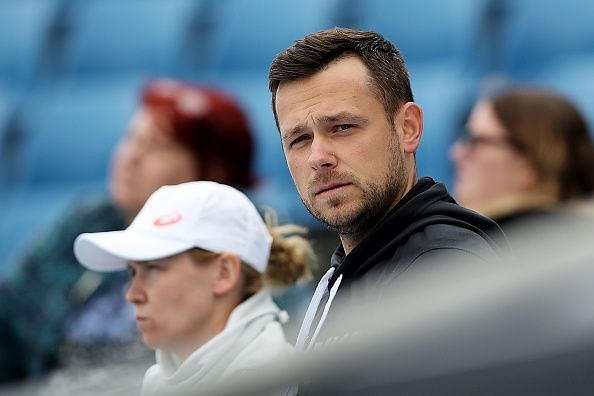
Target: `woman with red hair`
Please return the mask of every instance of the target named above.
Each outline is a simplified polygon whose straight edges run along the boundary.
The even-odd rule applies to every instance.
[[[229,96],[215,89],[192,85],[172,80],[156,80],[146,85],[142,94],[142,105],[133,118],[128,133],[120,143],[113,158],[110,181],[110,193],[115,203],[126,212],[127,217],[134,217],[151,193],[161,186],[195,180],[209,180],[231,185],[243,189],[252,186],[254,179],[251,172],[252,150],[253,142],[247,119],[243,112]]]
[[[254,180],[251,169],[253,141],[247,118],[234,99],[219,90],[168,79],[157,79],[146,84],[141,93],[139,108],[134,115],[127,132],[114,151],[108,185],[109,196],[94,197],[77,203],[62,219],[15,267],[13,273],[0,284],[0,383],[41,374],[58,365],[67,365],[84,357],[100,361],[102,351],[136,341],[137,335],[133,311],[124,301],[124,288],[129,279],[126,273],[98,274],[85,271],[73,256],[72,245],[77,235],[86,232],[100,232],[124,229],[136,215],[150,195],[161,186],[199,180],[209,180],[232,185],[240,189],[250,188]]]

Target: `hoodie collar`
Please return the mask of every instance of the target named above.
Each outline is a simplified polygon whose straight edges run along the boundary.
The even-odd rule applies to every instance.
[[[340,274],[344,274],[343,284],[348,284],[354,279],[363,275],[371,267],[365,263],[375,263],[383,256],[390,255],[415,232],[433,223],[447,223],[468,228],[478,233],[490,243],[494,249],[499,249],[496,243],[488,234],[492,233],[496,235],[503,235],[498,226],[491,220],[459,206],[447,191],[444,183],[437,183],[429,177],[423,177],[413,187],[386,215],[363,241],[361,241],[347,256],[341,244],[335,251],[331,260],[331,265],[337,268],[329,282],[329,288],[333,285]]]
[[[268,290],[263,289],[250,297],[237,306],[231,313],[223,330],[193,352],[185,361],[181,361],[177,355],[173,353],[159,349],[156,350],[156,361],[160,365],[163,372],[167,375],[174,375],[180,368],[193,365],[192,361],[204,359],[204,356],[215,350],[220,343],[227,338],[238,332],[250,322],[265,315],[272,314],[277,315],[281,323],[287,320],[286,312],[280,310],[280,308],[274,303]],[[187,371],[182,369],[183,372]]]

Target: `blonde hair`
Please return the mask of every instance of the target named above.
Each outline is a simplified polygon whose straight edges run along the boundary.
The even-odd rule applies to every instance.
[[[248,264],[242,261],[243,287],[244,298],[248,298],[265,287],[273,288],[287,286],[312,279],[312,268],[315,263],[315,256],[311,243],[303,236],[308,232],[305,228],[292,224],[278,225],[278,220],[275,212],[267,210],[264,217],[267,228],[273,239],[267,267],[265,272],[261,273]],[[189,251],[195,262],[207,264],[217,258],[220,254],[196,248]]]

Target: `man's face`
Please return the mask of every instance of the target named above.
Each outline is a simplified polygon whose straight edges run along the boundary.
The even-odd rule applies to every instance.
[[[377,223],[402,196],[406,190],[410,169],[405,163],[400,141],[401,128],[389,120],[382,104],[372,91],[368,69],[358,57],[347,57],[330,63],[328,67],[308,78],[281,83],[277,90],[276,107],[282,143],[288,166],[302,201],[313,216],[342,235],[363,233]]]

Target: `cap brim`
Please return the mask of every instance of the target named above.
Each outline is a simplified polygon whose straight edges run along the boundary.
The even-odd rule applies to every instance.
[[[77,238],[74,245],[75,256],[82,265],[92,270],[99,271],[115,271],[125,269],[128,261],[143,261],[160,259],[180,253],[193,247],[187,243],[159,238],[153,235],[137,233],[125,230],[119,231],[80,234]]]

